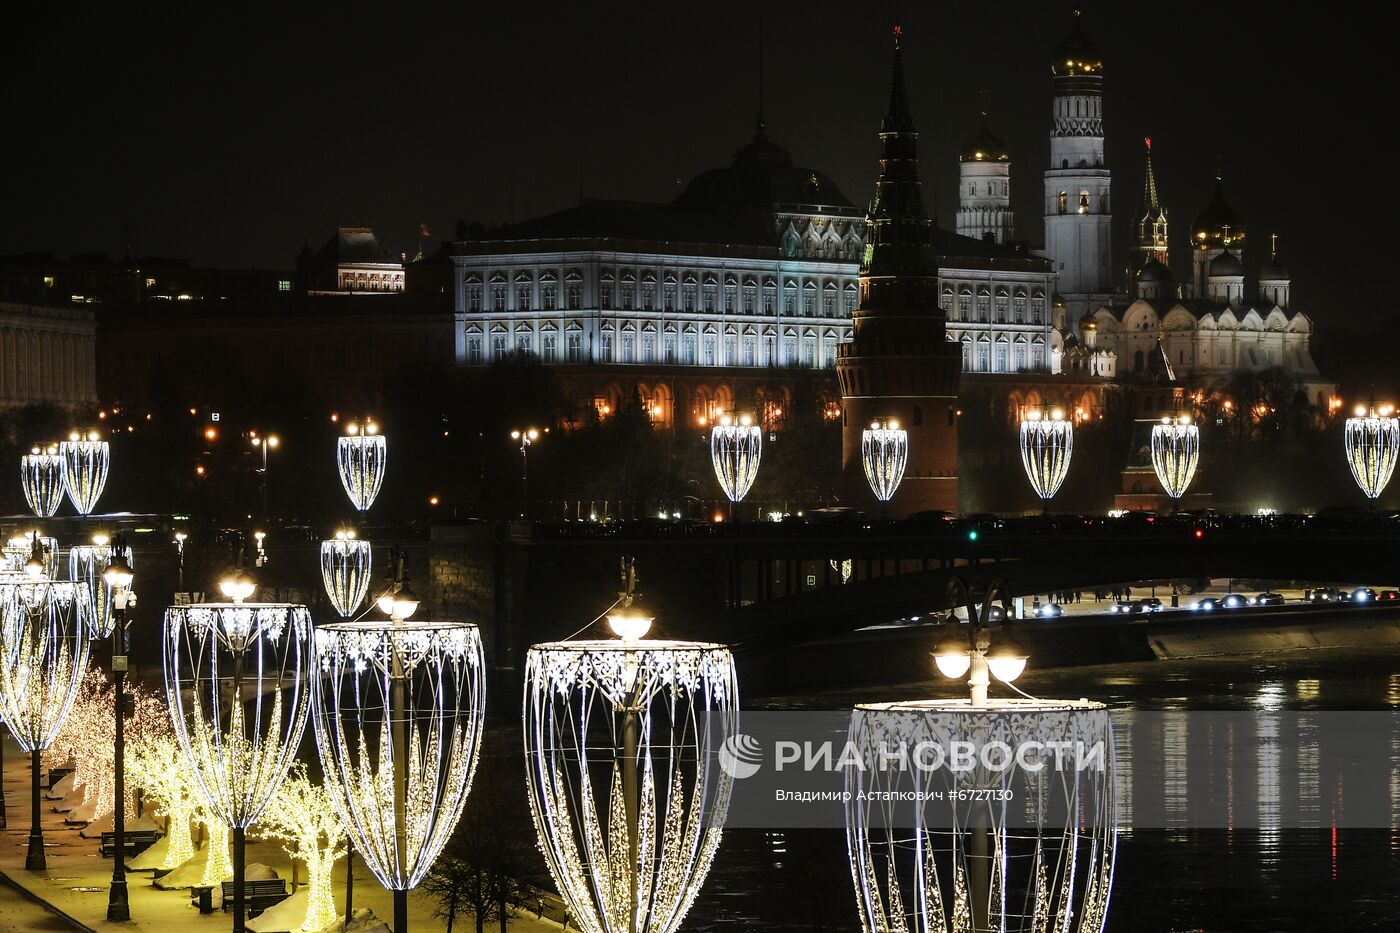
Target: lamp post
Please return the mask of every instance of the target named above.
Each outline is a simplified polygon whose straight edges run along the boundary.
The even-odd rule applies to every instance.
[[[388,621],[334,622],[317,626],[315,641],[316,676],[310,679],[316,742],[333,805],[369,869],[394,895],[394,932],[407,932],[407,892],[418,885],[450,838],[465,804],[478,757],[485,702],[485,660],[478,628],[470,623],[411,620],[420,602],[404,578],[402,555],[394,555],[392,582],[376,602]]]
[[[177,550],[178,578],[178,587],[179,591],[184,592],[185,588],[185,544],[188,539],[188,534],[182,531],[177,531],[173,537],[173,542],[176,546]]]
[[[753,485],[761,462],[762,444],[762,430],[748,414],[737,416],[725,415],[712,427],[710,441],[712,463],[717,479],[730,502],[729,515],[732,521],[735,503],[742,501]]]
[[[261,452],[261,466],[257,471],[260,477],[260,485],[263,515],[265,520],[271,520],[269,509],[269,450],[277,448],[280,444],[280,439],[276,434],[261,437],[254,433],[249,440],[252,446]]]
[[[1151,455],[1155,473],[1165,492],[1178,506],[1193,478],[1199,462],[1200,452],[1200,431],[1188,414],[1164,416],[1159,424],[1153,426],[1151,438]]]
[[[909,449],[909,434],[893,419],[877,419],[869,428],[862,431],[862,462],[867,480],[878,501],[888,503],[896,492],[901,482],[907,464]]]
[[[520,515],[522,521],[528,520],[529,493],[528,488],[528,452],[533,443],[539,436],[539,430],[532,428],[511,430],[511,439],[520,441],[520,451],[522,459],[522,506]]]
[[[1346,420],[1344,437],[1347,460],[1354,479],[1368,499],[1375,500],[1381,495],[1393,475],[1400,446],[1400,418],[1394,417],[1394,407],[1388,404],[1377,406],[1373,401],[1368,405],[1357,405],[1353,416]]]
[[[221,581],[220,590],[228,601],[167,608],[162,641],[166,694],[177,736],[212,815],[229,825],[234,845],[233,933],[243,933],[245,914],[245,829],[260,816],[284,780],[302,736],[307,713],[307,680],[312,637],[311,617],[305,606],[277,603],[250,603],[257,586],[248,574],[240,572]],[[245,703],[254,705],[250,716]]]
[[[387,464],[387,440],[379,431],[379,426],[373,420],[347,423],[346,435],[339,438],[337,445],[337,467],[343,487],[351,502],[358,511],[365,512],[371,507],[381,488]]]
[[[134,605],[136,598],[131,588],[134,575],[125,557],[126,548],[122,535],[117,535],[112,544],[112,556],[102,575],[105,584],[112,594],[112,612],[114,619],[112,634],[112,667],[114,687],[115,732],[114,863],[107,915],[108,921],[124,921],[130,919],[124,861],[125,819],[124,773],[125,769],[124,708],[124,680],[128,668],[126,611],[129,605]]]
[[[631,564],[624,562],[624,592],[607,622],[616,638],[532,645],[527,657],[524,715],[529,797],[540,846],[556,886],[581,930],[615,933],[673,933],[685,919],[717,851],[732,787],[731,775],[716,764],[728,740],[738,736],[738,688],[731,652],[720,644],[646,639],[653,619],[633,601]]]
[[[992,699],[986,693],[991,678],[1009,684],[1023,672],[1027,656],[1009,636],[1010,596],[1002,580],[987,583],[979,609],[961,578],[948,584],[949,617],[934,656],[940,673],[958,680],[969,674],[970,697],[858,704],[852,712],[846,764],[847,836],[862,928],[922,933],[1067,930],[1102,931],[1108,910],[1117,840],[1112,731],[1104,705],[1086,700]],[[1055,748],[1099,751],[1101,768],[1080,767],[1074,755],[1060,757]],[[970,629],[965,635],[951,608],[966,604]],[[947,755],[928,753],[958,748],[962,757],[956,767]],[[1000,626],[992,630],[994,605],[1000,603],[1004,614]]]
[[[1023,468],[1037,496],[1042,499],[1045,511],[1049,513],[1049,504],[1066,478],[1073,453],[1073,421],[1065,418],[1061,410],[1057,408],[1046,410],[1034,408],[1026,412],[1019,425],[1019,443]]]

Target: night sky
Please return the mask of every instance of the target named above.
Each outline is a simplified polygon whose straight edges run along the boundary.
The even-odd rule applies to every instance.
[[[958,145],[978,129],[979,89],[986,88],[993,130],[1010,144],[1019,236],[1040,243],[1041,171],[1048,157],[1049,55],[1070,30],[1070,4],[489,4],[468,2],[325,14],[147,15],[135,12],[31,22],[7,42],[7,130],[0,251],[120,252],[127,224],[136,255],[179,256],[203,265],[289,267],[304,241],[319,247],[339,224],[372,224],[388,247],[412,251],[420,222],[448,237],[456,220],[517,220],[573,205],[579,197],[669,200],[694,173],[723,164],[752,134],[756,112],[760,7],[764,9],[766,112],[771,134],[800,164],[828,173],[854,203],[865,204],[873,190],[878,122],[888,96],[891,22],[902,17],[911,99],[920,131],[923,178],[944,226],[953,226]],[[1160,189],[1169,209],[1178,275],[1184,270],[1186,228],[1210,197],[1219,154],[1231,202],[1248,224],[1256,265],[1273,230],[1295,278],[1294,305],[1346,327],[1372,323],[1388,312],[1363,265],[1379,257],[1397,198],[1387,131],[1393,53],[1386,31],[1336,7],[1236,3],[1181,6],[1085,3],[1086,32],[1106,51],[1108,143],[1120,247],[1141,190],[1141,137],[1152,135]]]

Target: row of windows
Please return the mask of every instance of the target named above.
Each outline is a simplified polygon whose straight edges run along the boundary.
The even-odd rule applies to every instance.
[[[1009,195],[1009,184],[1006,180],[998,183],[990,182],[985,183],[985,196],[991,196],[998,194],[1005,196]],[[976,181],[968,183],[967,195],[971,197],[978,196]]]
[[[1030,342],[1023,340],[1009,341],[1002,337],[993,342],[984,336],[976,341],[965,335],[961,340],[963,368],[967,372],[989,372],[998,373],[1036,371],[1043,371],[1046,365],[1045,346],[1041,339]]]
[[[834,367],[836,353],[834,340],[819,341],[813,334],[804,337],[767,335],[726,336],[666,333],[660,336],[650,333],[623,332],[618,338],[613,331],[604,330],[601,335],[596,362],[718,366],[770,366]],[[513,352],[532,353],[547,363],[560,362],[558,336],[554,331],[542,331],[537,345],[531,332],[518,331],[513,339],[503,331],[490,335],[490,359],[501,359]],[[587,360],[583,331],[571,328],[565,335],[563,362],[583,362]],[[466,362],[471,365],[483,365],[486,361],[483,334],[469,333],[466,339]]]
[[[1082,214],[1091,213],[1091,196],[1087,190],[1081,190],[1077,197],[1075,213]],[[1057,212],[1062,215],[1069,213],[1069,192],[1061,190],[1057,196]],[[1099,193],[1097,214],[1109,214],[1109,197],[1107,189]]]
[[[976,321],[986,324],[995,306],[995,315],[993,319],[996,323],[1028,323],[1040,324],[1044,322],[1045,306],[1044,292],[1038,291],[1030,294],[1023,288],[1018,288],[1013,292],[1005,287],[997,288],[994,294],[990,286],[985,285],[977,286],[975,293],[972,285],[965,284],[957,286],[951,283],[944,283],[940,291],[940,307],[952,320],[973,322],[973,303],[975,297],[976,307]]]
[[[742,286],[686,283],[666,283],[661,286],[659,304],[657,283],[653,280],[615,282],[609,279],[599,282],[598,306],[604,309],[658,311],[696,311],[753,314],[775,314],[780,292],[770,279],[760,290],[751,280]],[[552,282],[541,283],[538,290],[539,304],[535,304],[536,289],[533,284],[517,282],[512,295],[505,281],[492,282],[485,293],[479,280],[466,283],[466,304],[468,312],[481,312],[486,299],[492,312],[558,310],[558,287]],[[828,282],[820,289],[810,280],[800,288],[790,279],[781,290],[782,312],[788,316],[825,317],[848,316],[856,310],[857,291],[851,282],[839,289],[834,282]],[[579,310],[583,305],[582,282],[565,282],[564,309]]]

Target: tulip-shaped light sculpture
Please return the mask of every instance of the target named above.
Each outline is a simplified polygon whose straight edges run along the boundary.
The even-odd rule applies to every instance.
[[[8,572],[0,582],[0,716],[22,749],[32,755],[31,783],[32,817],[25,867],[30,870],[45,870],[46,863],[40,814],[40,754],[53,743],[64,723],[80,685],[88,659],[91,630],[91,597],[85,584],[68,581],[56,582]]]
[[[484,655],[477,626],[463,622],[411,621],[418,599],[399,581],[378,601],[389,621],[335,622],[318,626],[316,633],[316,674],[312,679],[314,729],[328,793],[357,851],[383,886],[394,892],[394,933],[407,933],[407,892],[421,882],[451,836],[462,812],[478,758],[485,704]]]
[[[353,531],[341,530],[333,538],[321,542],[321,567],[324,588],[337,614],[347,619],[354,615],[363,602],[368,591],[372,569],[371,542],[357,539]]]
[[[871,427],[862,431],[862,462],[867,480],[876,498],[882,502],[888,502],[895,494],[901,482],[907,464],[909,449],[909,435],[894,419],[882,419],[872,422]]]
[[[1019,444],[1023,468],[1036,494],[1048,506],[1067,476],[1073,452],[1073,424],[1059,409],[1031,409],[1021,421],[1019,429]]]
[[[732,656],[725,646],[692,642],[643,640],[651,620],[633,607],[608,618],[617,640],[566,641],[533,646],[527,656],[524,719],[529,795],[541,848],[556,885],[579,929],[585,933],[671,933],[680,926],[703,884],[718,847],[733,780],[714,764],[727,737],[738,735],[738,691]]]
[[[747,415],[736,416],[726,415],[711,430],[711,457],[716,476],[731,505],[730,510],[732,516],[733,504],[742,501],[754,483],[759,469],[762,449],[762,429]]]
[[[860,704],[852,712],[845,769],[848,848],[862,929],[910,933],[988,933],[1102,932],[1108,909],[1117,839],[1112,731],[1105,706],[1086,700],[987,699],[987,675],[1009,682],[1024,668],[1025,658],[997,629],[989,636],[986,624],[995,593],[987,592],[980,614],[969,604],[970,626],[953,619],[937,657],[940,672],[959,679],[971,669],[972,698]],[[949,750],[960,749],[955,767]],[[1071,750],[1057,759],[1054,748]]]
[[[385,436],[378,433],[378,425],[371,420],[363,423],[353,422],[348,425],[346,435],[339,437],[337,447],[337,465],[341,481],[347,495],[356,509],[363,512],[370,508],[379,492],[383,481],[387,459],[387,444]]]
[[[113,608],[114,589],[107,580],[104,571],[115,554],[109,538],[102,534],[93,535],[92,544],[72,546],[69,551],[69,580],[84,583],[89,587],[93,605],[91,638],[104,639],[111,636],[115,623]],[[127,568],[133,567],[133,554],[130,547],[124,547],[121,555]]]
[[[1385,489],[1393,474],[1400,445],[1400,418],[1395,417],[1391,405],[1377,406],[1373,403],[1367,406],[1357,406],[1354,417],[1348,418],[1345,424],[1345,446],[1348,463],[1355,481],[1369,499],[1376,500]]]
[[[36,530],[26,534],[14,535],[3,547],[2,572],[10,572],[54,580],[58,574],[59,547],[55,538],[40,535]]]
[[[85,438],[74,432],[69,440],[60,444],[59,449],[64,481],[69,499],[80,515],[90,515],[102,493],[107,479],[110,461],[110,446],[108,442],[99,440],[96,433],[92,432]]]
[[[244,832],[270,802],[287,773],[301,740],[308,707],[307,681],[312,634],[311,616],[303,605],[246,602],[257,587],[245,574],[222,582],[221,589],[230,602],[167,608],[163,638],[166,693],[178,738],[191,763],[201,793],[212,814],[231,828],[234,846],[234,932],[244,930]]]
[[[1177,502],[1183,497],[1193,478],[1199,462],[1200,452],[1200,434],[1198,426],[1193,423],[1189,415],[1163,417],[1161,423],[1153,426],[1151,438],[1151,454],[1154,470],[1163,489],[1169,497]]]
[[[65,494],[64,462],[57,445],[35,447],[21,458],[21,478],[24,494],[30,509],[39,517],[52,517],[62,502]]]

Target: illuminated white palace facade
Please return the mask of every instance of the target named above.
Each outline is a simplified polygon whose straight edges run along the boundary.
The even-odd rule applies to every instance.
[[[581,363],[646,366],[828,369],[834,365],[837,344],[850,339],[860,258],[865,246],[865,218],[822,173],[793,165],[788,153],[770,141],[762,125],[729,167],[702,173],[672,205],[594,202],[454,243],[457,359],[462,366],[482,365],[523,350],[549,364]],[[963,344],[967,372],[1052,372],[1051,264],[1018,247],[935,231],[950,338]]]

